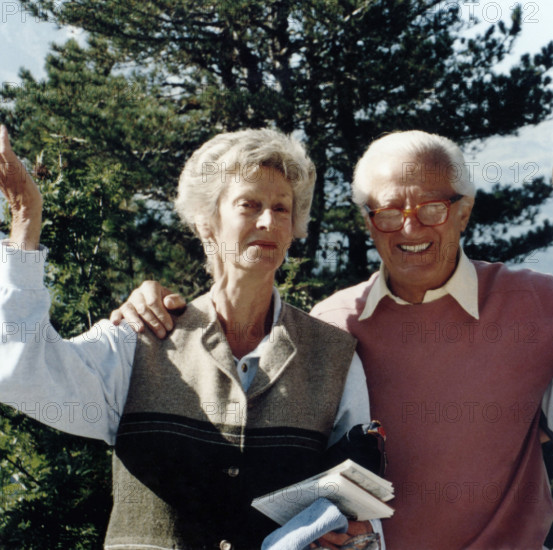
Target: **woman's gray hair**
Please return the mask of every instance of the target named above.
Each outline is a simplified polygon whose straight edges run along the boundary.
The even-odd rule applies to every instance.
[[[219,199],[229,182],[256,177],[256,170],[261,166],[276,169],[284,175],[291,185],[293,192],[293,236],[299,238],[306,236],[316,174],[314,165],[301,143],[292,137],[271,129],[247,129],[234,132],[216,135],[195,151],[186,163],[180,177],[175,209],[183,222],[198,234],[195,224],[198,215],[208,219],[214,219],[218,213]]]
[[[354,173],[352,188],[353,201],[361,207],[369,202],[371,170],[384,157],[388,156],[399,157],[406,159],[430,159],[435,165],[429,169],[437,170],[439,165],[455,191],[460,194],[473,198],[476,192],[474,184],[470,179],[468,170],[461,149],[451,140],[442,136],[417,130],[409,130],[390,133],[374,141],[368,148],[357,164]]]

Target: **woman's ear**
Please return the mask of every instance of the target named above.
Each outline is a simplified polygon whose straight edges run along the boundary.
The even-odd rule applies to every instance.
[[[212,229],[211,224],[207,216],[201,215],[197,215],[194,220],[195,226],[198,234],[202,241],[208,241],[213,239],[213,233]]]

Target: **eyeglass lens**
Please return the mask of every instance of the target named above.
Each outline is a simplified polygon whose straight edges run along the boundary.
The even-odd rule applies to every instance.
[[[444,223],[447,218],[448,212],[447,204],[438,201],[417,206],[415,210],[415,214],[418,220],[421,224],[430,226]],[[377,212],[373,215],[373,220],[378,229],[385,231],[392,231],[401,229],[404,222],[404,215],[402,210],[392,208]]]

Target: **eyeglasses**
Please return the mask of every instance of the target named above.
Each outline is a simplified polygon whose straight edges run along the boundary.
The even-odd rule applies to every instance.
[[[382,232],[393,232],[401,230],[403,227],[407,216],[414,214],[418,221],[425,226],[437,226],[445,223],[448,219],[450,206],[465,196],[458,194],[449,199],[427,201],[417,205],[413,208],[409,209],[403,209],[390,207],[371,210],[369,206],[365,204],[364,207],[376,229]]]

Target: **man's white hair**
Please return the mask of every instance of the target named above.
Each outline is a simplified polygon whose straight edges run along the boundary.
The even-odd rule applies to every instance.
[[[468,170],[461,149],[451,140],[439,135],[417,130],[409,130],[390,133],[374,141],[368,148],[357,164],[354,173],[352,188],[353,201],[361,207],[369,202],[371,179],[371,173],[383,157],[390,156],[406,159],[414,159],[434,163],[432,170],[440,169],[456,192],[467,197],[473,198],[476,192],[474,184],[470,179]]]

